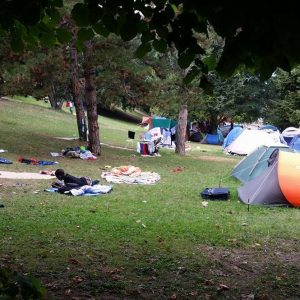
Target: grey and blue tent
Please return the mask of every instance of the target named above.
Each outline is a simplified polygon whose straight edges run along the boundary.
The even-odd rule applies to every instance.
[[[244,129],[242,127],[236,126],[238,127],[234,127],[228,134],[224,140],[223,144],[222,146],[224,150],[227,146],[228,146],[241,134]]]
[[[232,176],[238,179],[242,182],[246,182],[251,180],[255,178],[265,171],[268,167],[272,153],[277,149],[282,151],[293,152],[288,146],[284,145],[280,146],[278,145],[276,146],[261,146],[249,154],[237,164],[234,168],[231,173]]]

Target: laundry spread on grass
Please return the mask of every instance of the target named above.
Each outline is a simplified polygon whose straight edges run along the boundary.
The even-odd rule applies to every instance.
[[[97,185],[89,186],[91,185],[86,185],[76,188],[75,188],[68,190],[63,191],[65,192],[60,192],[60,189],[58,188],[53,187],[45,189],[46,192],[55,192],[69,195],[78,196],[97,196],[109,193],[110,192],[111,192],[113,187],[111,185],[107,185],[95,184]]]
[[[106,179],[107,182],[116,183],[137,184],[155,184],[159,179],[160,181],[160,176],[158,173],[152,172],[143,172],[139,167],[131,166],[133,165],[130,165],[126,166],[122,166],[113,168],[110,172],[106,171],[102,172],[101,177],[102,178]]]
[[[91,153],[91,151],[87,150],[86,147],[82,146],[77,146],[79,147],[72,147],[74,148],[69,147],[65,149],[60,152],[50,152],[50,155],[53,157],[58,157],[60,156],[72,158],[79,158],[85,160],[96,160],[97,158],[96,156]]]
[[[0,178],[11,179],[53,179],[53,176],[46,174],[35,173],[25,172],[17,172],[1,171],[0,169]]]
[[[38,160],[35,158],[30,158],[28,159],[26,158],[21,157],[17,160],[21,163],[24,163],[30,165],[35,165],[39,166],[52,165],[58,164],[58,162],[54,161],[48,161]]]

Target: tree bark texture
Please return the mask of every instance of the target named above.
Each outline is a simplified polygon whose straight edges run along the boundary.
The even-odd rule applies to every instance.
[[[187,105],[181,105],[179,113],[177,130],[176,133],[176,147],[175,152],[180,155],[184,156],[185,154],[185,143],[186,139],[187,119]]]
[[[101,155],[101,148],[99,134],[98,116],[97,109],[96,93],[95,82],[95,71],[93,67],[92,59],[93,49],[91,41],[85,42],[84,65],[85,89],[85,94],[87,106],[88,128],[89,132],[88,137],[89,148],[92,153],[96,155]]]
[[[77,123],[79,138],[83,141],[87,141],[87,123],[86,116],[84,110],[82,98],[82,94],[81,87],[79,82],[78,67],[78,55],[77,50],[75,46],[75,41],[73,41],[71,47],[70,46],[71,68],[71,79],[72,93],[76,114]]]

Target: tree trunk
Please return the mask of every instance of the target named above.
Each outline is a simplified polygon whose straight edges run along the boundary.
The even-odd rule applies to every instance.
[[[213,134],[217,134],[218,122],[218,121],[216,116],[211,116],[209,122],[209,129],[208,133]]]
[[[55,86],[52,82],[50,89],[50,92],[48,96],[50,104],[51,104],[51,107],[57,110],[61,110],[63,105],[63,101],[62,101],[59,99],[57,99]]]
[[[88,137],[89,148],[92,153],[96,155],[101,155],[101,148],[99,134],[98,116],[97,111],[96,90],[94,80],[95,82],[95,71],[93,67],[92,58],[92,45],[91,41],[85,42],[84,65],[85,87],[85,96],[87,104],[88,129],[89,130]]]
[[[71,47],[70,46],[71,66],[71,79],[72,91],[71,91],[73,98],[76,114],[79,139],[83,141],[87,141],[87,128],[86,123],[87,125],[86,116],[84,110],[82,98],[81,88],[80,88],[78,72],[78,55],[77,50],[75,46],[75,42],[73,40]]]
[[[175,152],[180,155],[184,156],[185,154],[185,144],[186,138],[187,118],[187,105],[181,105],[178,120],[178,124],[176,134],[176,147]]]

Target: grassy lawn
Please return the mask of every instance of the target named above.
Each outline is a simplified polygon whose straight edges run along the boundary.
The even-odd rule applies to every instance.
[[[136,142],[143,129],[135,125],[99,116],[102,155],[95,161],[84,161],[79,159],[55,158],[60,167],[74,175],[89,176],[98,180],[105,166],[136,165],[147,171],[160,173],[161,179],[155,186],[114,184],[111,194],[95,197],[74,197],[43,192],[51,184],[51,180],[15,180],[1,179],[0,201],[5,207],[0,209],[0,229],[1,235],[0,266],[35,275],[56,299],[255,299],[296,299],[300,297],[299,265],[300,210],[291,208],[272,208],[251,206],[248,212],[248,207],[238,201],[236,189],[241,184],[230,176],[230,172],[240,158],[224,155],[220,147],[189,143],[186,157],[180,157],[170,150],[161,150],[161,157],[143,158],[132,149],[120,149],[109,146],[125,147],[128,130],[136,131]],[[58,112],[45,107],[19,101],[0,100],[0,147],[9,151],[0,155],[14,161],[13,165],[0,165],[0,171],[38,172],[43,169],[55,170],[55,167],[40,167],[21,164],[16,160],[21,156],[28,158],[34,157],[40,160],[53,160],[49,153],[82,144],[77,141],[68,141],[55,138],[76,136],[76,118],[67,112]],[[229,201],[209,202],[206,208],[198,194],[206,187],[218,186],[220,184],[230,188],[231,196]],[[181,167],[183,172],[172,172],[177,167]],[[27,185],[16,185],[21,182]]]

